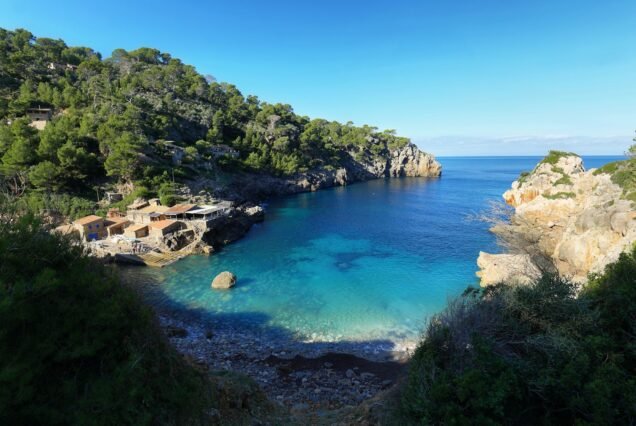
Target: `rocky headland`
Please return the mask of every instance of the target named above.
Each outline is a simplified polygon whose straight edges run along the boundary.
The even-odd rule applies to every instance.
[[[580,283],[586,282],[588,275],[602,272],[606,265],[616,261],[621,253],[636,243],[636,210],[635,206],[636,168],[635,160],[631,159],[608,164],[598,169],[585,170],[582,159],[577,154],[553,151],[530,172],[522,174],[503,195],[505,202],[514,209],[509,221],[496,224],[491,229],[500,239],[509,252],[505,254],[492,254],[481,252],[477,262],[481,269],[477,274],[481,279],[482,286],[503,282],[523,284],[537,277],[543,272],[552,272]]]
[[[254,202],[261,201],[269,197],[314,191],[336,186],[344,186],[348,184],[382,178],[403,177],[439,177],[442,173],[442,166],[433,155],[420,150],[415,144],[409,143],[401,147],[392,149],[386,146],[381,154],[375,155],[368,151],[349,151],[344,153],[345,157],[340,168],[323,168],[286,177],[278,177],[270,175],[245,174],[236,176],[231,184],[221,190],[224,195],[238,200]]]

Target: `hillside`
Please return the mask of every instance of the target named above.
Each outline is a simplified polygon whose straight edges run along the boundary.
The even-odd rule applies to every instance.
[[[328,175],[334,184],[385,176],[438,176],[442,169],[432,156],[421,152],[404,137],[372,127],[310,118],[296,114],[290,105],[265,103],[254,96],[245,96],[234,86],[199,74],[194,67],[156,49],[145,48],[129,51],[118,49],[105,59],[91,48],[67,46],[62,40],[35,37],[26,30],[11,31],[0,29],[0,169],[6,185],[14,195],[32,194],[30,204],[42,206],[45,193],[72,194],[60,202],[69,215],[89,210],[96,195],[117,185],[129,192],[133,188],[150,191],[151,195],[168,196],[175,191],[172,181],[216,180],[220,173],[265,175],[278,178],[295,177],[310,172]]]

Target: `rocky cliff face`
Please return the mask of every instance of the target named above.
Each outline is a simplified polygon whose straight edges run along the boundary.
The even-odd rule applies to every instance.
[[[509,224],[496,225],[492,230],[511,248],[512,254],[496,255],[481,253],[478,262],[482,286],[504,281],[521,283],[539,275],[539,270],[552,271],[578,282],[585,282],[589,273],[600,273],[607,264],[616,261],[620,254],[636,242],[636,213],[633,202],[626,195],[622,179],[616,179],[612,171],[618,168],[632,167],[633,163],[625,162],[616,167],[585,170],[581,158],[571,153],[551,152],[531,173],[523,174],[503,195],[504,201],[515,209]]]
[[[383,155],[374,156],[369,153],[362,155],[350,155],[341,168],[334,170],[317,170],[286,178],[282,178],[260,175],[249,175],[237,180],[232,186],[232,190],[242,198],[250,200],[259,200],[275,195],[289,194],[312,191],[335,186],[342,186],[352,183],[386,177],[440,177],[442,172],[442,166],[431,154],[421,151],[415,144],[408,144],[403,147],[392,150]]]
[[[350,168],[354,169],[361,168],[372,177],[378,178],[383,177],[437,177],[441,175],[441,166],[432,155],[419,150],[417,146],[413,144],[408,144],[403,147],[392,150],[386,157],[382,156],[372,159],[364,159],[356,161]]]

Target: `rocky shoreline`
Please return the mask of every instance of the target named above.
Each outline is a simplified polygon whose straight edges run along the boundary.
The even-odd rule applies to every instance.
[[[256,203],[271,197],[295,194],[305,192],[311,192],[323,189],[376,179],[407,177],[440,177],[442,173],[442,167],[432,154],[421,151],[413,144],[409,144],[403,147],[391,151],[387,157],[367,158],[356,160],[351,155],[342,167],[337,169],[322,169],[299,174],[285,178],[266,175],[256,175],[248,174],[240,176],[227,188],[223,189],[224,195],[238,200]]]
[[[252,378],[272,400],[297,414],[322,410],[334,410],[356,406],[390,388],[399,381],[406,367],[406,361],[410,356],[409,351],[393,351],[390,344],[385,346],[371,343],[343,342],[308,343],[287,338],[276,338],[258,329],[227,324],[209,324],[187,313],[162,309],[156,311],[159,324],[174,347],[186,358],[206,371],[230,371],[244,374]]]
[[[523,284],[539,277],[542,272],[554,273],[578,283],[586,283],[589,274],[603,273],[605,266],[616,261],[621,253],[636,243],[636,206],[629,192],[629,177],[633,172],[634,160],[624,160],[608,164],[598,169],[586,170],[580,157],[576,154],[556,151],[552,151],[531,172],[523,173],[503,195],[505,202],[514,209],[509,221],[503,221],[490,228],[509,250],[507,254],[496,254],[480,253],[478,264],[481,269],[477,274],[481,279],[482,286],[503,282]]]
[[[182,355],[206,371],[230,371],[244,374],[252,378],[274,402],[299,415],[350,408],[372,399],[399,382],[416,342],[397,343],[388,341],[368,342],[309,342],[286,335],[277,337],[261,329],[221,320],[213,324],[199,317],[196,313],[155,306],[159,323],[171,343]],[[202,243],[210,248],[208,254],[244,236],[253,224],[264,220],[263,211],[258,203],[268,198],[312,191],[380,178],[403,177],[437,177],[441,175],[441,166],[432,155],[419,151],[415,145],[411,144],[392,152],[390,158],[365,162],[352,161],[339,170],[321,170],[287,178],[267,176],[243,175],[228,186],[215,191],[214,196],[230,200],[237,204],[236,212],[203,235]],[[198,193],[206,186],[206,182],[197,182],[190,191]]]

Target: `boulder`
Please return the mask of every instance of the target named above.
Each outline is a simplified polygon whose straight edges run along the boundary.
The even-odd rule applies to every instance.
[[[493,285],[503,283],[514,285],[517,284],[528,284],[540,277],[541,273],[539,269],[532,261],[529,255],[525,254],[492,254],[480,252],[477,263],[481,270],[476,273],[481,281],[481,286]]]
[[[224,271],[217,275],[213,280],[211,286],[214,289],[229,289],[236,285],[236,276],[232,273],[228,271]]]

